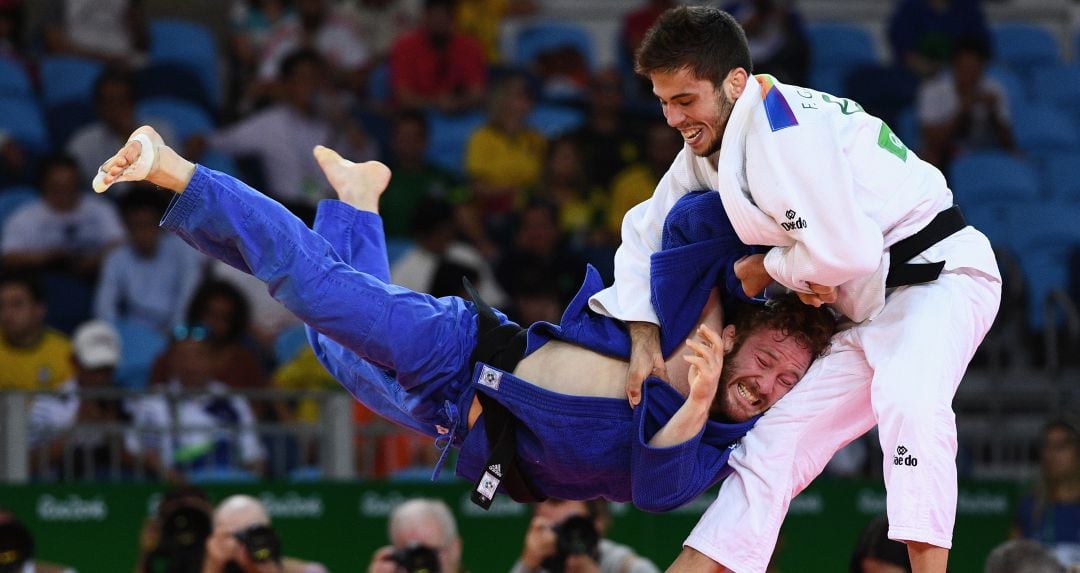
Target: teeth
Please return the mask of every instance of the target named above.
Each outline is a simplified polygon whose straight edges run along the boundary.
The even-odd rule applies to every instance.
[[[697,130],[687,132],[687,131],[681,132],[685,140],[689,140],[693,139],[699,135],[702,131],[702,129],[695,129]]]
[[[749,391],[741,384],[737,384],[737,389],[741,397],[742,397],[749,402],[753,403],[754,400]]]

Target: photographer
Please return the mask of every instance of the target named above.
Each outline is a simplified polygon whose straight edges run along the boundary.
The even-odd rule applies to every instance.
[[[213,529],[205,544],[205,557],[201,571],[205,573],[326,573],[325,567],[318,563],[302,561],[282,556],[280,540],[271,526],[270,517],[265,507],[258,499],[245,495],[234,495],[225,499],[215,508],[213,516]]]
[[[434,499],[414,499],[405,502],[395,508],[390,515],[388,531],[392,545],[383,547],[375,551],[367,573],[461,573],[462,541],[458,535],[456,523],[452,514],[445,502]]]
[[[525,543],[521,557],[510,573],[659,573],[658,569],[652,562],[638,555],[630,548],[604,538],[604,534],[611,521],[606,500],[598,499],[587,502],[549,499],[534,505],[533,518],[525,537]]]
[[[205,492],[196,486],[176,486],[166,491],[157,507],[156,513],[145,521],[140,532],[139,553],[135,568],[135,573],[199,573],[203,559],[203,545],[211,530],[211,515],[212,507]]]

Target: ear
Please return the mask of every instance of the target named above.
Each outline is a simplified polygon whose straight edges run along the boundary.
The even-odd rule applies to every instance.
[[[728,324],[722,331],[722,336],[724,347],[724,352],[727,353],[731,351],[734,346],[736,334],[736,326]]]
[[[738,67],[730,71],[724,81],[724,90],[727,97],[732,100],[736,100],[741,96],[747,85],[749,78],[748,72],[744,68]]]

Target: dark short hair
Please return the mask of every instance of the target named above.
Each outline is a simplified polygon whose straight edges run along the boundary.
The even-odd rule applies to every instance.
[[[105,86],[111,84],[123,84],[128,90],[130,95],[134,98],[134,78],[132,73],[123,68],[115,66],[108,66],[97,78],[94,85],[94,104],[97,105],[101,103],[102,95]]]
[[[55,169],[70,169],[80,174],[80,168],[78,163],[72,156],[65,153],[56,153],[49,156],[43,160],[39,169],[39,188],[42,187],[47,176]]]
[[[823,306],[815,308],[802,302],[795,293],[786,293],[772,298],[763,305],[743,303],[735,306],[731,322],[736,328],[735,341],[736,349],[749,336],[763,329],[775,329],[787,337],[794,337],[799,344],[810,351],[813,358],[821,357],[828,350],[832,336],[836,333],[837,320],[830,310]]]
[[[121,196],[118,202],[118,207],[123,218],[137,211],[154,211],[159,217],[163,215],[168,205],[169,199],[165,192],[151,185],[139,182],[135,183],[136,187]]]
[[[425,137],[428,135],[430,129],[426,114],[421,110],[413,108],[405,108],[395,113],[393,123],[395,128],[406,123],[414,123],[420,126]]]
[[[225,335],[227,343],[240,340],[247,331],[250,325],[251,317],[250,303],[241,291],[230,283],[220,280],[211,279],[203,282],[194,293],[186,314],[187,324],[196,324],[202,322],[202,315],[208,309],[210,301],[218,297],[224,298],[232,302],[235,310]]]
[[[308,63],[321,68],[325,63],[325,59],[317,51],[310,49],[298,49],[287,54],[282,60],[279,66],[279,77],[283,79],[288,79],[292,77],[298,67],[303,64]]]
[[[989,41],[984,37],[976,35],[968,35],[960,37],[953,45],[951,57],[955,59],[962,54],[972,54],[984,62],[988,61],[992,58],[993,52]]]
[[[902,543],[888,538],[889,523],[886,516],[878,516],[869,522],[861,532],[852,554],[849,564],[849,572],[854,573],[862,573],[862,561],[867,557],[874,558],[899,567],[906,571],[911,571],[911,567],[906,546]]]
[[[718,88],[730,71],[736,68],[744,68],[748,73],[752,72],[752,62],[745,33],[736,20],[728,13],[716,8],[704,6],[683,6],[666,11],[648,31],[636,54],[635,61],[635,72],[646,77],[655,72],[669,73],[688,68],[695,78],[711,81]]]
[[[0,287],[11,285],[21,286],[27,290],[35,303],[45,303],[47,294],[44,284],[40,276],[35,273],[27,271],[17,271],[9,270],[0,273]]]

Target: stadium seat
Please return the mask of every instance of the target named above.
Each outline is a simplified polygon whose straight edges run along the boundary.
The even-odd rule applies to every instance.
[[[391,266],[405,254],[415,247],[415,243],[410,239],[404,238],[386,237],[386,243],[388,264]]]
[[[1078,212],[1074,204],[1048,203],[1026,203],[1013,206],[1008,212],[1009,224],[1016,237],[1020,264],[1027,276],[1029,323],[1032,328],[1038,329],[1043,326],[1043,305],[1049,292],[1055,289],[1068,290],[1067,262],[1071,251],[1080,245],[1080,228],[1066,213]]]
[[[1077,132],[1076,120],[1073,116],[1057,108],[1047,105],[1033,104],[1018,108],[1013,118],[1013,127],[1017,142],[1020,148],[1028,152],[1036,153],[1068,151],[1080,149],[1080,136]]]
[[[921,148],[921,129],[915,109],[912,105],[902,110],[897,114],[896,125],[890,125],[901,140],[908,148],[914,150],[918,153]]]
[[[1009,111],[1013,114],[1021,107],[1026,106],[1032,99],[1026,83],[1014,72],[1004,66],[991,64],[986,69],[986,75],[996,80],[1004,90],[1008,98]]]
[[[1061,53],[1057,40],[1046,27],[1036,24],[1006,23],[997,25],[992,28],[993,53],[995,60],[1013,69],[1019,73],[1025,73],[1037,66],[1062,63]]]
[[[517,64],[525,69],[541,54],[547,51],[567,46],[571,46],[581,53],[590,69],[595,69],[596,62],[592,38],[587,29],[577,24],[562,22],[540,22],[524,26],[519,30],[515,39],[516,48],[514,53]]]
[[[215,150],[206,150],[198,162],[205,167],[222,172],[242,180],[247,181],[243,178],[244,173],[238,163],[231,155]]]
[[[807,32],[811,49],[811,78],[818,78],[818,83],[811,82],[813,88],[839,95],[844,86],[843,81],[849,72],[861,66],[879,64],[880,60],[874,39],[866,28],[857,24],[835,22],[837,23],[817,23],[808,25]]]
[[[0,230],[2,230],[4,224],[9,217],[20,208],[27,203],[39,197],[36,190],[29,186],[16,186],[5,188],[0,191]]]
[[[1054,201],[1065,202],[1073,201],[1080,206],[1080,151],[1051,154],[1047,155],[1044,160],[1043,171],[1043,184],[1046,196]]]
[[[11,97],[0,97],[0,131],[6,132],[33,153],[42,153],[48,150],[50,146],[49,134],[42,111],[36,100],[31,98]]]
[[[208,28],[198,22],[172,19],[158,19],[150,22],[150,42],[149,59],[152,64],[163,63],[173,63],[187,66],[198,76],[202,85],[212,104],[216,105],[220,100],[220,95],[218,72],[218,54],[214,36]]]
[[[121,360],[116,371],[116,377],[118,385],[124,388],[139,390],[146,387],[151,369],[156,358],[165,350],[167,343],[165,336],[156,330],[137,322],[128,320],[119,320],[114,324],[120,337],[121,343]]]
[[[388,62],[384,62],[376,65],[372,68],[369,74],[368,79],[367,93],[369,101],[378,104],[389,104],[391,100],[392,90],[390,75],[390,67]]]
[[[562,134],[576,130],[584,124],[585,120],[584,112],[574,107],[549,104],[537,103],[526,120],[529,126],[539,131],[546,137],[550,139],[557,137]]]
[[[17,61],[13,59],[4,57],[0,57],[0,96],[29,97],[33,96],[33,87],[24,67]]]
[[[999,204],[975,204],[966,204],[963,208],[963,213],[966,221],[988,237],[992,245],[996,247],[1005,247],[1015,253],[1015,243],[1006,208]]]
[[[986,151],[966,154],[956,159],[950,168],[949,183],[959,204],[966,209],[967,205],[1005,203],[1011,204],[1028,201],[1040,201],[1039,181],[1035,170],[1028,162],[1003,152]]]
[[[486,122],[486,117],[483,113],[475,112],[458,115],[448,115],[435,111],[429,111],[428,116],[429,130],[428,159],[437,165],[459,175],[464,173],[464,157],[469,138],[473,131]]]
[[[78,100],[69,100],[55,104],[47,105],[44,111],[50,139],[55,148],[62,149],[73,134],[83,127],[94,122],[96,117],[93,105],[89,102]]]
[[[1047,65],[1035,69],[1032,76],[1032,86],[1033,96],[1036,101],[1059,107],[1072,112],[1076,115],[1080,115],[1080,65]]]
[[[186,64],[170,63],[151,64],[136,71],[133,75],[136,99],[141,100],[159,97],[167,97],[185,100],[199,106],[213,115],[215,106],[197,73]]]
[[[98,78],[104,69],[104,65],[97,61],[83,58],[66,56],[47,56],[42,58],[40,66],[42,89],[42,100],[46,106],[74,100],[92,105],[94,98],[94,86]]]
[[[180,141],[185,141],[192,136],[204,134],[211,132],[215,129],[212,118],[200,107],[186,100],[164,97],[158,97],[137,102],[136,111],[140,118],[158,118],[168,121],[173,132]]]

